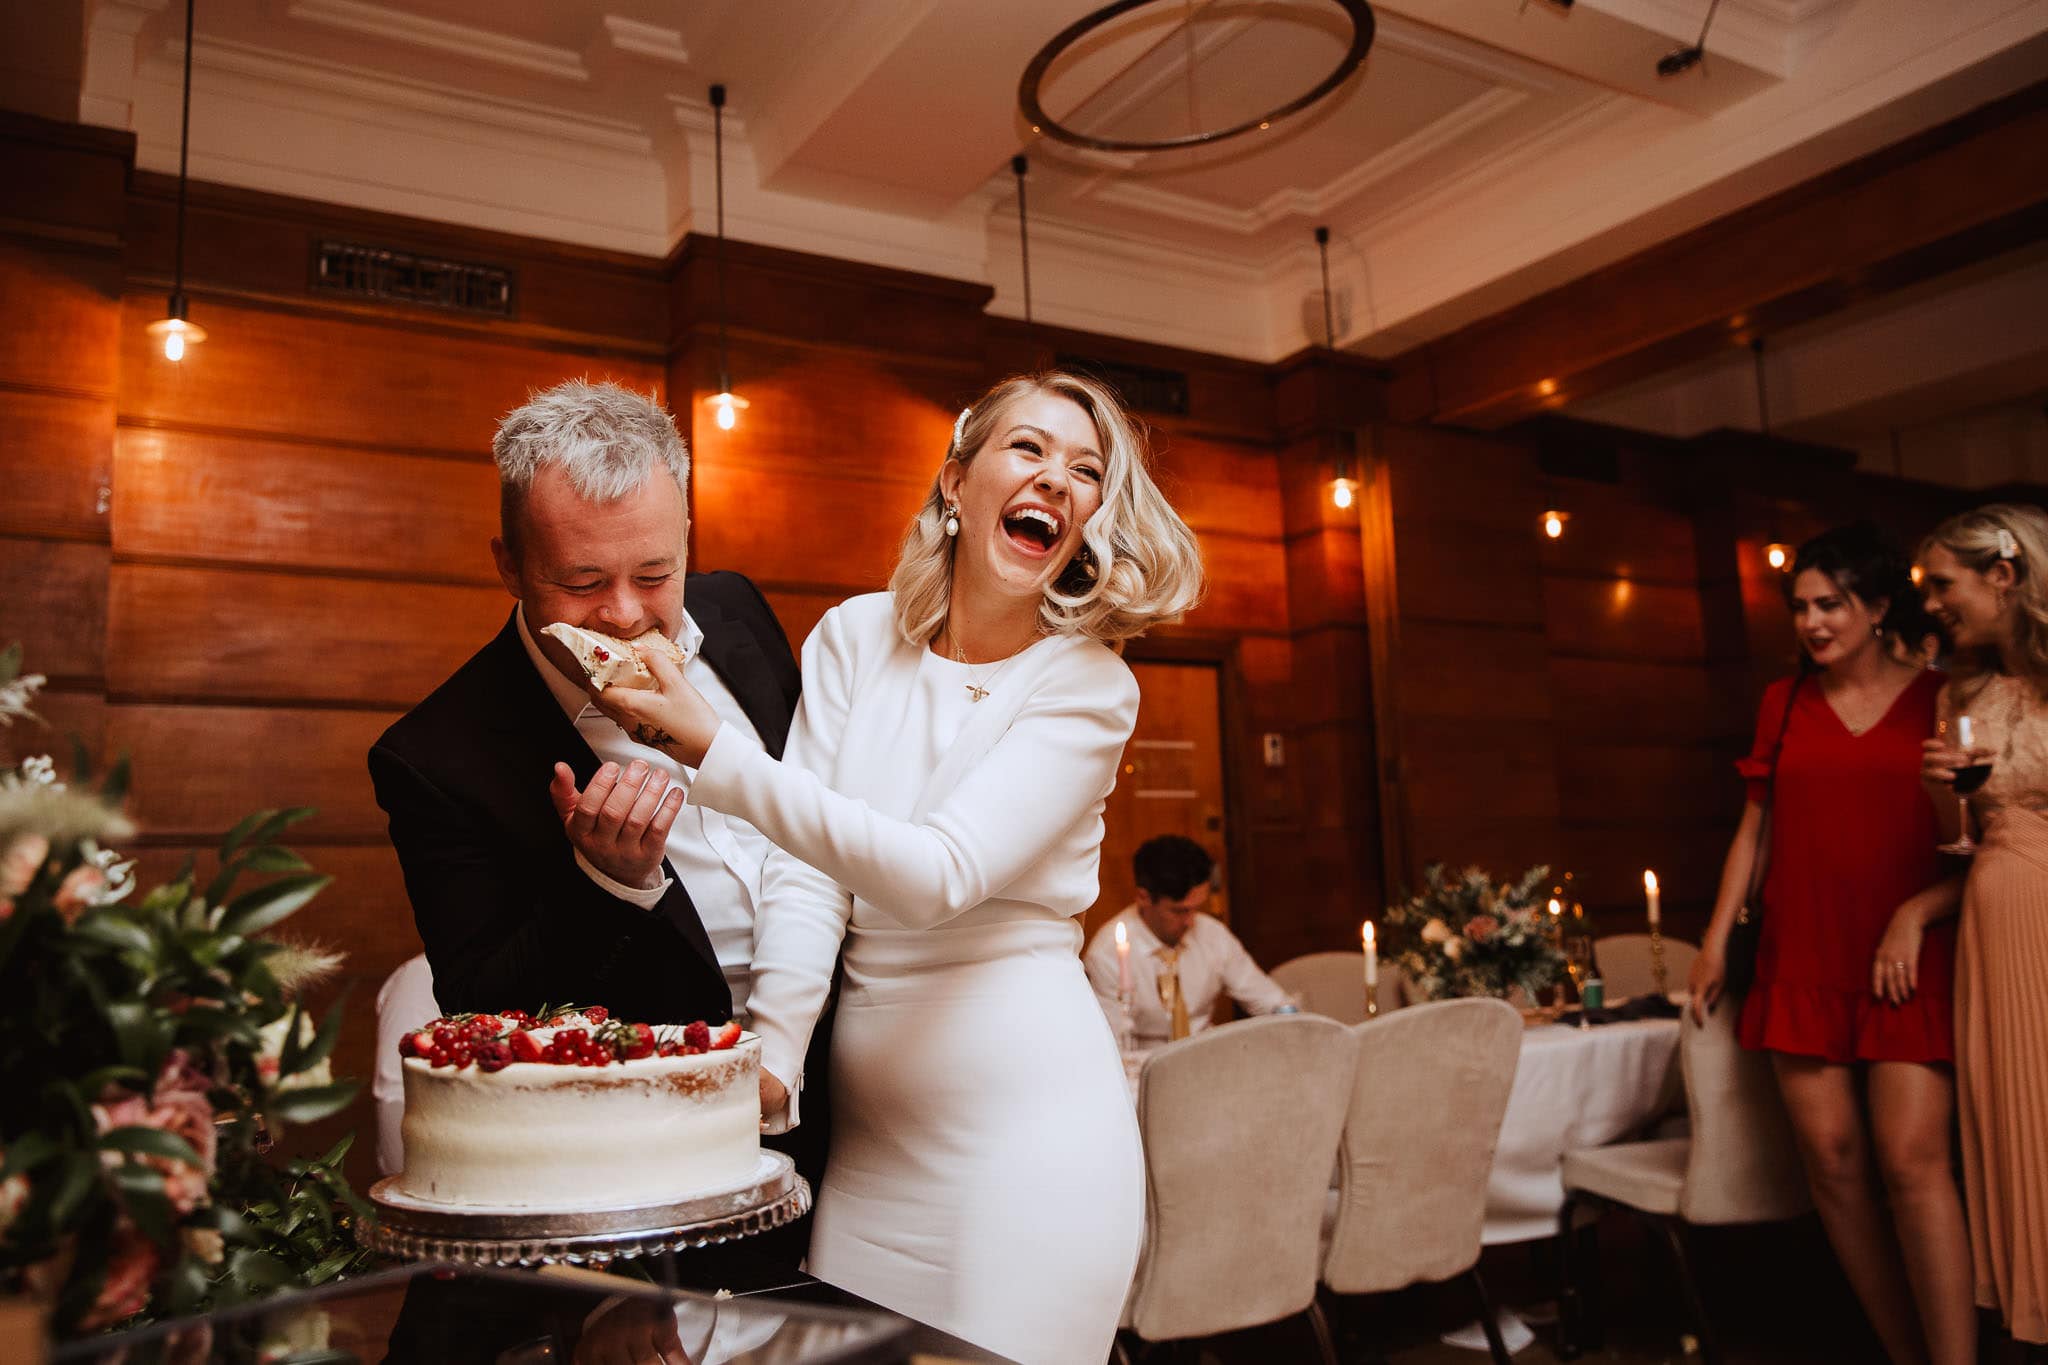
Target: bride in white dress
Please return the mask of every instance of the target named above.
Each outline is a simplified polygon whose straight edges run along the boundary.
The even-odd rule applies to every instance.
[[[1092,381],[1058,374],[1009,379],[964,412],[929,498],[907,534],[889,592],[852,599],[829,612],[803,647],[803,697],[781,763],[720,722],[666,659],[649,657],[660,693],[606,691],[599,705],[692,768],[688,800],[750,821],[779,846],[764,872],[750,1011],[764,1042],[764,1114],[799,1107],[802,1060],[844,942],[844,976],[832,1047],[833,1131],[829,1165],[818,1194],[808,1267],[816,1276],[1028,1365],[1086,1365],[1107,1357],[1141,1244],[1144,1192],[1141,1144],[1115,1045],[1079,962],[1079,915],[1096,899],[1103,811],[1139,706],[1135,678],[1109,645],[1180,617],[1202,592],[1200,551],[1147,472],[1141,438],[1112,395]]]

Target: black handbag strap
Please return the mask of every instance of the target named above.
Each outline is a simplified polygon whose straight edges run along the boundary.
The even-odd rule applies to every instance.
[[[1743,904],[1745,909],[1752,913],[1757,909],[1759,896],[1768,867],[1773,809],[1775,798],[1775,781],[1783,746],[1800,688],[1808,676],[1803,667],[1795,676],[1787,696],[1785,708],[1771,754],[1756,851]]]

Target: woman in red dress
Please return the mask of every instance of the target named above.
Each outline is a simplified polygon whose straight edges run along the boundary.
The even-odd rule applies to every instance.
[[[1763,697],[1752,754],[1738,766],[1749,783],[1749,801],[1727,857],[1714,915],[1690,978],[1694,1008],[1702,1020],[1724,991],[1728,938],[1758,856],[1767,857],[1756,978],[1740,1008],[1739,1035],[1744,1046],[1769,1052],[1799,1145],[1816,1207],[1843,1268],[1892,1361],[1965,1365],[1976,1353],[1967,1235],[1950,1159],[1954,1094],[1951,990],[1959,883],[1941,874],[1937,817],[1920,780],[1922,741],[1933,733],[1941,679],[1910,655],[1929,625],[1902,556],[1861,524],[1831,531],[1803,545],[1787,579],[1787,597],[1804,656],[1798,677],[1773,683]],[[1759,849],[1766,795],[1771,801],[1769,849]]]

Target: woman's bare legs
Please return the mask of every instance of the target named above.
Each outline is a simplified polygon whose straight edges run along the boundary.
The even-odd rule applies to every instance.
[[[1973,1302],[1970,1250],[1962,1205],[1954,1178],[1950,1137],[1954,1103],[1953,1076],[1945,1067],[1905,1062],[1881,1062],[1870,1065],[1868,1099],[1877,1164],[1888,1194],[1899,1249],[1934,1365],[1970,1365],[1976,1358],[1976,1320]]]
[[[1884,1212],[1854,1067],[1773,1052],[1772,1061],[1801,1152],[1814,1202],[1836,1256],[1893,1365],[1926,1365],[1928,1356],[1893,1228]]]

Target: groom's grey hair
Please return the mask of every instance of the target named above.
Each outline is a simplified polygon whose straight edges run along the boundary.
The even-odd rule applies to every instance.
[[[503,417],[492,445],[500,481],[502,538],[515,559],[519,556],[518,521],[525,496],[543,467],[559,467],[581,497],[598,502],[616,501],[637,489],[659,468],[667,471],[687,495],[689,450],[670,415],[653,399],[612,383],[576,379],[531,394],[527,402]]]

